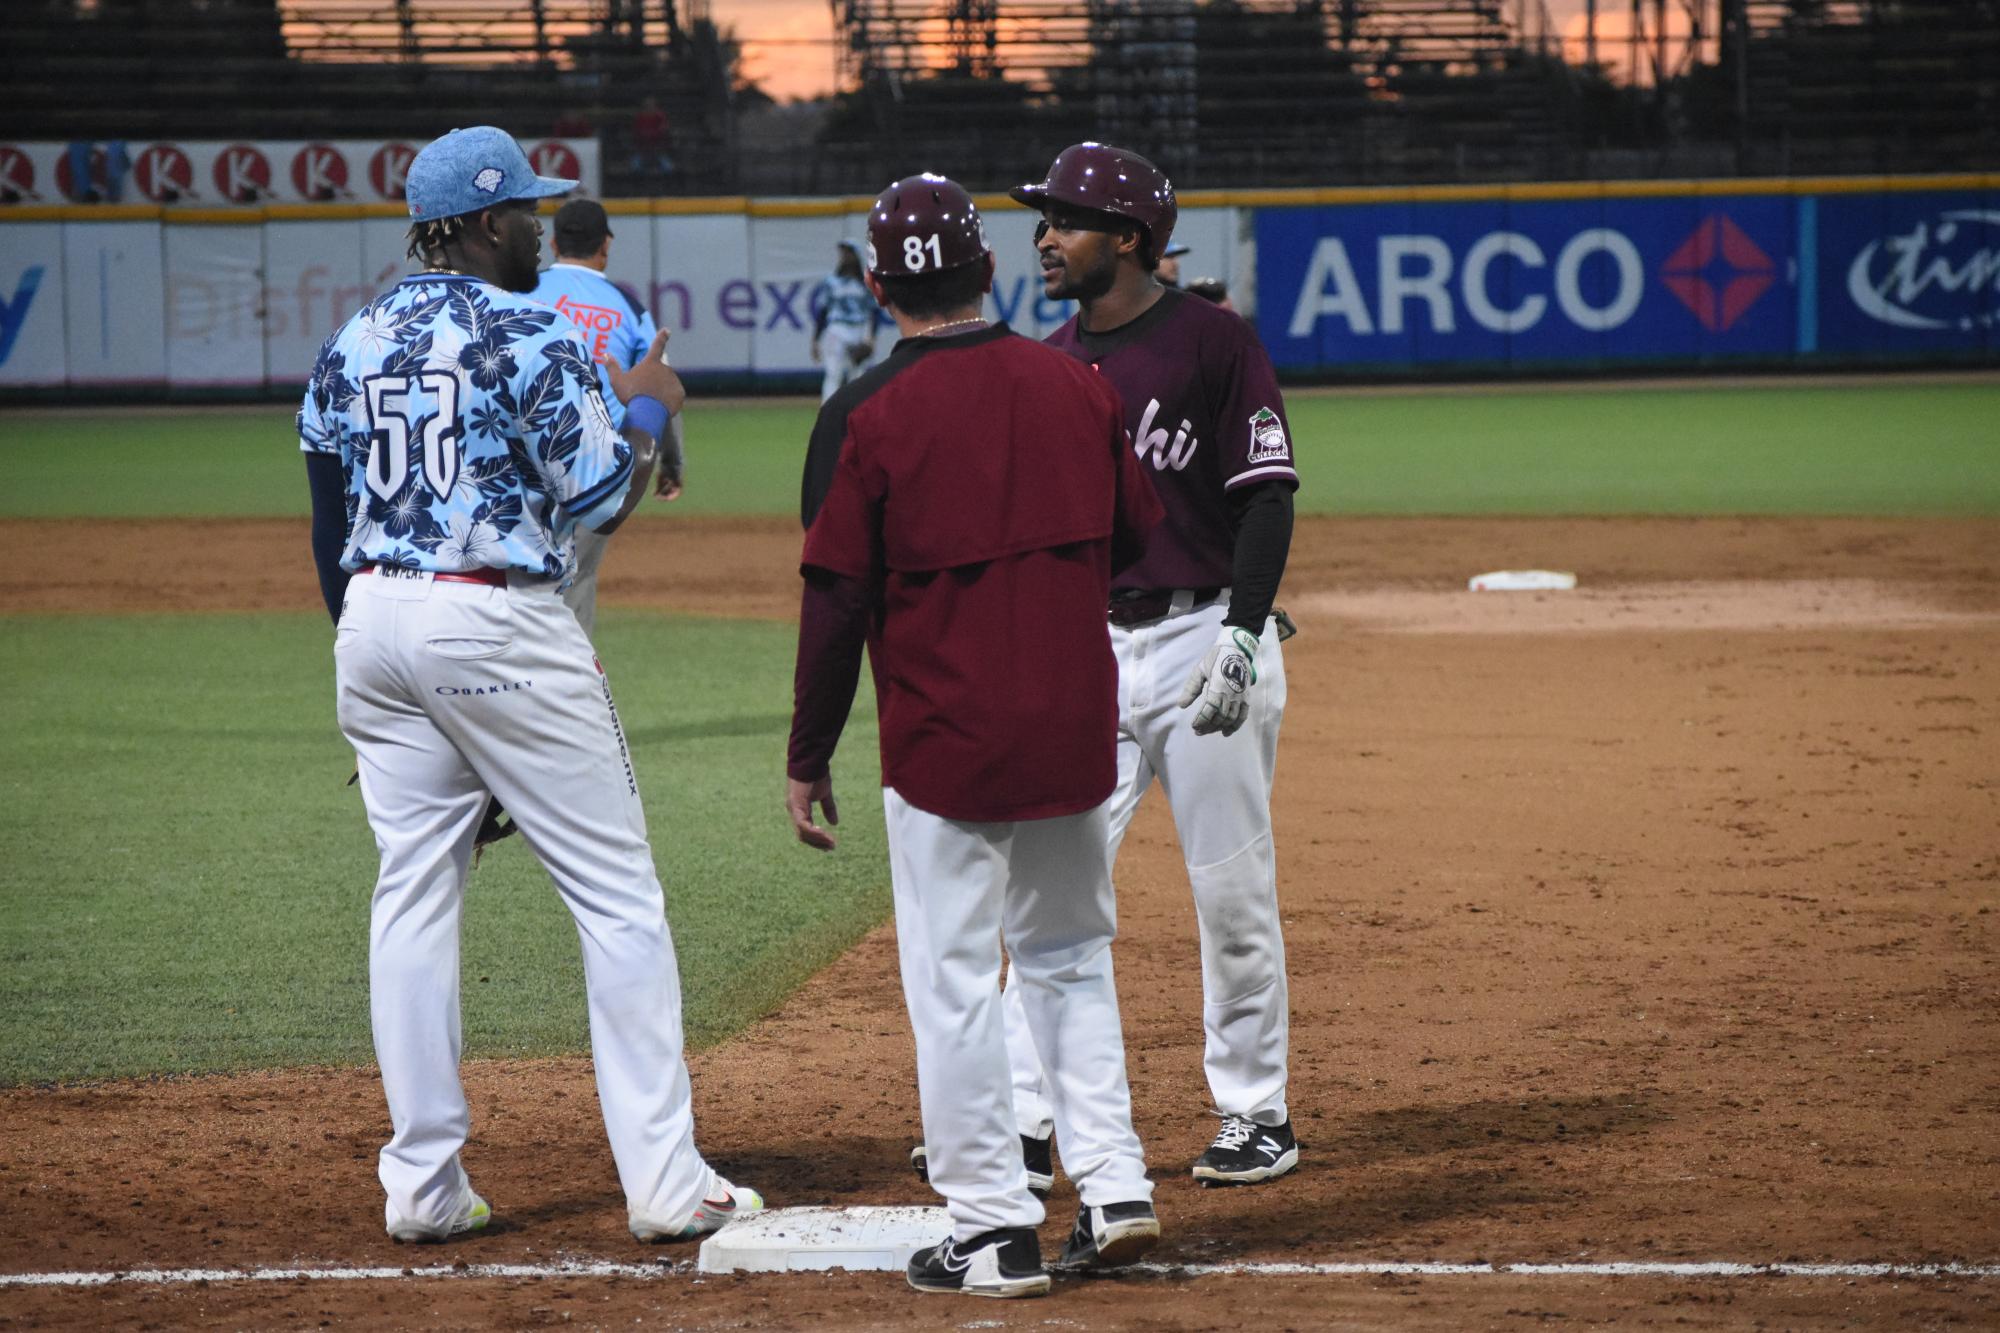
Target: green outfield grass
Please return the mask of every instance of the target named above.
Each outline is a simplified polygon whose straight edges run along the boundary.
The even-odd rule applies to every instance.
[[[0,616],[0,784],[0,1083],[368,1060],[365,932],[375,853],[332,714],[330,633],[319,615]],[[1330,514],[2000,513],[2000,383],[1880,383],[1797,386],[1294,393],[1290,410],[1305,478],[1301,510]],[[718,1041],[770,1009],[889,911],[870,690],[835,767],[850,816],[841,852],[822,858],[795,845],[780,807],[792,655],[790,627],[611,611],[598,635],[628,725],[680,954],[691,1040]],[[306,513],[306,485],[285,410],[0,412],[0,516],[286,516]],[[465,1025],[469,1055],[544,1054],[583,1049],[585,1018],[577,944],[568,917],[522,842],[499,846],[475,875],[466,910]],[[697,403],[690,414],[691,492],[683,503],[639,512],[794,515],[811,403]]]
[[[1387,394],[1296,391],[1288,403],[1303,473],[1302,512],[1357,514],[1979,514],[2000,512],[2000,383],[1917,384],[1886,382],[1711,388],[1412,390]],[[306,490],[287,411],[154,412],[0,414],[0,516],[143,515],[290,515],[307,511]],[[703,405],[698,399],[688,415],[690,482],[687,496],[673,507],[646,505],[641,516],[711,513],[784,515],[796,512],[801,462],[815,407],[799,400]]]
[[[0,688],[8,701],[0,748],[6,801],[0,804],[0,1083],[371,1060],[366,985],[367,914],[376,856],[357,790],[343,785],[353,762],[333,720],[331,633],[323,615],[7,617],[0,632]],[[770,1009],[889,912],[871,692],[865,691],[834,768],[846,818],[841,849],[825,856],[796,845],[781,805],[790,700],[791,631],[785,626],[604,612],[598,639],[628,727],[681,964],[691,1043],[718,1041]],[[465,910],[464,1025],[469,1056],[546,1054],[583,1049],[586,1021],[576,932],[544,874],[518,837],[495,847],[472,877]]]

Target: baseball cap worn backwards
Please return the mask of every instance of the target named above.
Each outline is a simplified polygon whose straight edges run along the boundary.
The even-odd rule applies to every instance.
[[[454,130],[426,145],[412,162],[405,179],[406,200],[412,219],[433,220],[473,213],[510,201],[547,198],[565,194],[577,187],[578,181],[538,176],[517,141],[505,131],[490,125]]]

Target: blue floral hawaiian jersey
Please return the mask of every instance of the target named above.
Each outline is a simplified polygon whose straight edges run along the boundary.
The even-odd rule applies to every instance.
[[[567,319],[545,306],[472,277],[428,274],[410,277],[360,311],[322,347],[296,421],[303,451],[338,454],[347,473],[347,537],[341,563],[349,572],[374,563],[445,573],[507,567],[560,579],[572,576],[575,527],[595,528],[615,515],[631,482],[632,449],[612,426],[591,355]]]
[[[836,273],[824,277],[815,288],[811,303],[814,310],[825,307],[828,324],[865,332],[874,324],[877,307],[860,278],[842,276]]]

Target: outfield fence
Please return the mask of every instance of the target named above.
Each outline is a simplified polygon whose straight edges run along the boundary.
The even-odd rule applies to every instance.
[[[1579,373],[1719,366],[2000,363],[2000,175],[1984,175],[1218,192],[1185,195],[1177,238],[1191,244],[1182,277],[1223,277],[1283,371],[1301,378],[1394,374]],[[405,274],[405,217],[397,205],[285,205],[217,210],[115,205],[0,209],[0,397],[292,392],[307,376],[320,343],[344,318]],[[674,334],[670,355],[693,378],[795,388],[816,374],[810,355],[814,286],[832,265],[834,241],[864,234],[867,198],[799,200],[689,199],[607,201],[615,233],[609,275]],[[1074,307],[1042,297],[1031,241],[1033,215],[999,195],[980,198],[999,265],[988,312],[1037,337],[1060,325]]]

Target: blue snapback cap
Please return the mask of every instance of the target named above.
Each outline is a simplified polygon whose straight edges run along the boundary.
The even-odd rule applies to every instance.
[[[577,188],[579,181],[538,176],[517,141],[505,131],[489,125],[453,130],[422,148],[406,174],[405,191],[409,213],[415,219],[432,220],[475,213],[503,202],[560,196]]]

